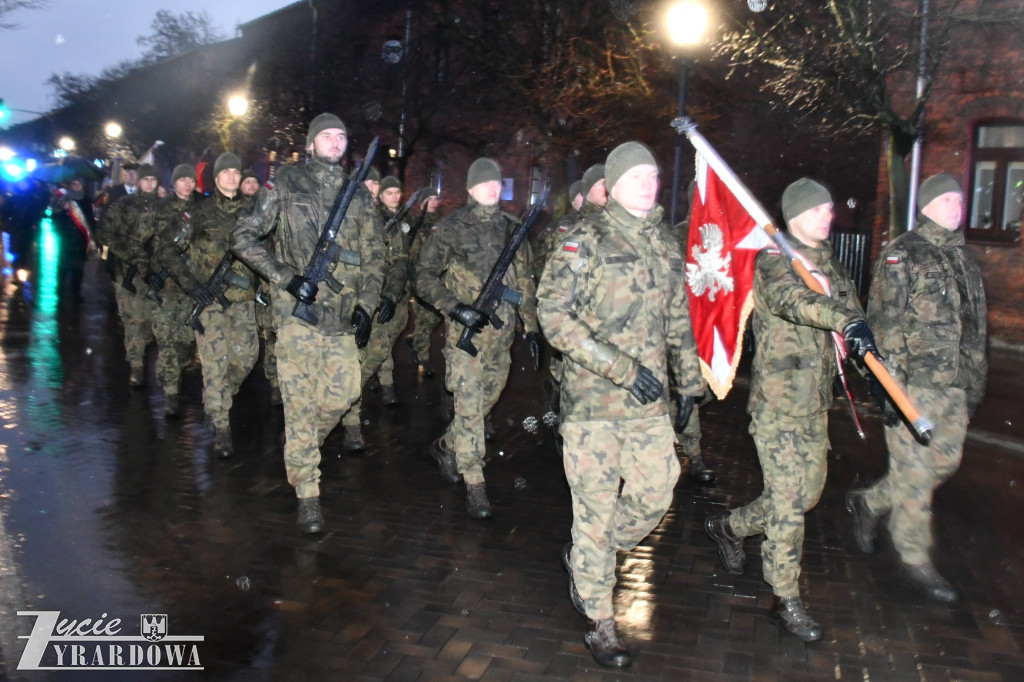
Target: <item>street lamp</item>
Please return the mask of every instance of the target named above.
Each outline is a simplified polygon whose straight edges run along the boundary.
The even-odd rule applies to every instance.
[[[239,117],[244,116],[248,108],[248,102],[245,96],[240,94],[233,94],[228,100],[228,112],[234,117]]]
[[[58,140],[58,145],[65,153],[73,151],[76,147],[75,140],[69,136],[63,136]]]
[[[123,131],[122,126],[115,121],[111,121],[106,124],[104,129],[107,136],[112,139],[116,139],[120,137]]]
[[[684,117],[686,89],[688,71],[693,61],[688,54],[696,46],[702,42],[710,20],[708,12],[702,3],[695,0],[682,0],[670,6],[666,16],[666,24],[671,42],[679,49],[675,57],[679,67],[678,118]],[[669,219],[669,224],[673,229],[676,224],[678,211],[678,199],[680,191],[684,132],[678,130],[676,139],[673,183]]]

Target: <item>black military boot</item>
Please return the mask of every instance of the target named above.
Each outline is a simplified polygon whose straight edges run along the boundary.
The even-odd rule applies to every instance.
[[[585,643],[597,663],[603,666],[613,668],[625,668],[631,666],[631,656],[616,631],[614,619],[608,619],[588,622],[588,630],[585,636]]]
[[[319,496],[315,497],[300,498],[298,503],[297,526],[302,533],[310,534],[322,532],[324,524],[324,519],[321,510]]]
[[[715,483],[717,479],[717,475],[706,464],[703,459],[701,454],[689,455],[689,467],[686,475],[693,481],[701,485],[711,485]]]
[[[707,517],[705,524],[705,530],[710,539],[716,543],[720,559],[728,571],[735,575],[743,575],[746,558],[743,548],[744,538],[738,537],[734,534],[728,521],[728,514],[718,514]]]
[[[467,510],[470,516],[475,519],[484,519],[492,517],[492,510],[486,492],[484,483],[467,484],[466,501]]]
[[[917,565],[904,564],[903,568],[904,574],[910,583],[929,597],[934,600],[946,603],[951,603],[957,601],[959,597],[957,590],[940,575],[931,563],[926,563]]]
[[[852,491],[846,494],[845,507],[847,511],[853,518],[853,529],[855,541],[862,552],[869,554],[875,552],[875,537],[879,517],[871,512],[867,505],[865,497],[865,491]]]
[[[214,433],[213,450],[217,457],[223,459],[230,458],[233,454],[233,446],[231,432],[228,426],[223,428],[215,428]]]
[[[393,384],[382,385],[382,401],[385,406],[395,406],[399,404],[399,401]]]
[[[361,426],[357,424],[355,425],[346,425],[345,428],[342,446],[343,451],[349,453],[360,453],[365,452],[365,446],[361,432]]]
[[[442,438],[438,438],[430,445],[430,454],[438,464],[441,477],[446,481],[450,483],[457,483],[462,479],[458,472],[455,454],[447,447]]]
[[[798,638],[806,642],[812,642],[822,639],[822,629],[807,613],[800,597],[790,597],[784,598],[776,596],[773,604],[772,611],[773,616],[778,619],[786,630]]]
[[[561,555],[562,563],[569,576],[569,595],[574,608],[582,615],[586,616],[584,601],[576,589],[573,572],[570,559],[572,546],[574,546],[571,541],[564,545]]]

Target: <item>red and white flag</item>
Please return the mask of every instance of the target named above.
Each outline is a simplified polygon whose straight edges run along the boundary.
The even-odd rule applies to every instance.
[[[752,292],[754,261],[759,250],[772,241],[698,152],[695,188],[690,216],[686,264],[690,316],[704,377],[717,397],[725,398],[732,386],[742,350],[742,337],[753,305]]]

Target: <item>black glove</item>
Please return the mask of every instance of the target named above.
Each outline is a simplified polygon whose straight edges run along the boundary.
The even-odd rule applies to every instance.
[[[629,387],[629,391],[634,395],[639,402],[643,405],[653,402],[661,397],[663,393],[664,387],[661,381],[659,381],[649,369],[642,365],[638,365],[637,376],[632,386]]]
[[[360,307],[356,305],[351,318],[351,322],[354,329],[355,342],[358,348],[364,348],[369,341],[372,324],[371,316]]]
[[[675,429],[678,434],[683,432],[692,414],[695,404],[695,396],[678,396],[676,408],[676,420]]]
[[[534,371],[540,371],[541,351],[541,334],[537,332],[531,332],[526,334],[526,339],[533,362],[533,367]]]
[[[900,419],[895,409],[890,401],[884,388],[873,374],[869,373],[865,376],[865,382],[869,393],[875,401],[882,416],[883,423],[888,427],[894,427],[899,423]]]
[[[384,324],[388,322],[392,319],[396,309],[396,303],[390,299],[382,296],[379,306],[378,313],[376,320],[379,324]]]
[[[294,275],[285,288],[287,292],[293,295],[298,301],[307,305],[311,305],[314,301],[318,292],[318,288],[316,284],[309,281],[301,275]]]
[[[155,291],[159,291],[162,290],[165,284],[165,278],[158,272],[151,272],[146,279],[148,286]]]
[[[844,328],[842,334],[848,353],[854,357],[859,365],[862,365],[864,357],[869,353],[877,353],[877,348],[871,331],[866,322],[862,319],[847,324]]]
[[[481,332],[488,321],[486,315],[472,306],[464,303],[460,303],[448,314],[451,319],[461,324],[477,333]]]
[[[197,282],[187,287],[186,292],[197,304],[201,304],[203,306],[211,306],[214,302],[214,297],[208,292],[206,288]]]

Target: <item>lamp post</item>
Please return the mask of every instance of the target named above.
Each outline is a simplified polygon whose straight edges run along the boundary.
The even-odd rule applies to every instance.
[[[235,137],[238,126],[248,110],[249,104],[247,97],[242,93],[235,93],[230,95],[227,101],[227,110],[230,117],[226,123],[226,133],[224,143],[225,148],[229,151],[235,149]]]
[[[702,42],[709,22],[709,15],[704,5],[696,0],[682,0],[671,5],[667,11],[666,24],[671,42],[678,48],[678,52],[674,57],[679,67],[678,117],[682,118],[684,114],[688,71],[693,61],[688,54],[694,47]],[[675,150],[673,183],[669,219],[669,224],[673,229],[676,224],[678,212],[678,202],[681,180],[681,170],[684,140],[684,133],[677,131]]]
[[[111,172],[110,176],[111,184],[117,184],[120,179],[121,162],[120,145],[119,140],[123,132],[122,126],[117,122],[112,120],[107,122],[104,127],[104,132],[107,139],[107,151],[111,156]]]

